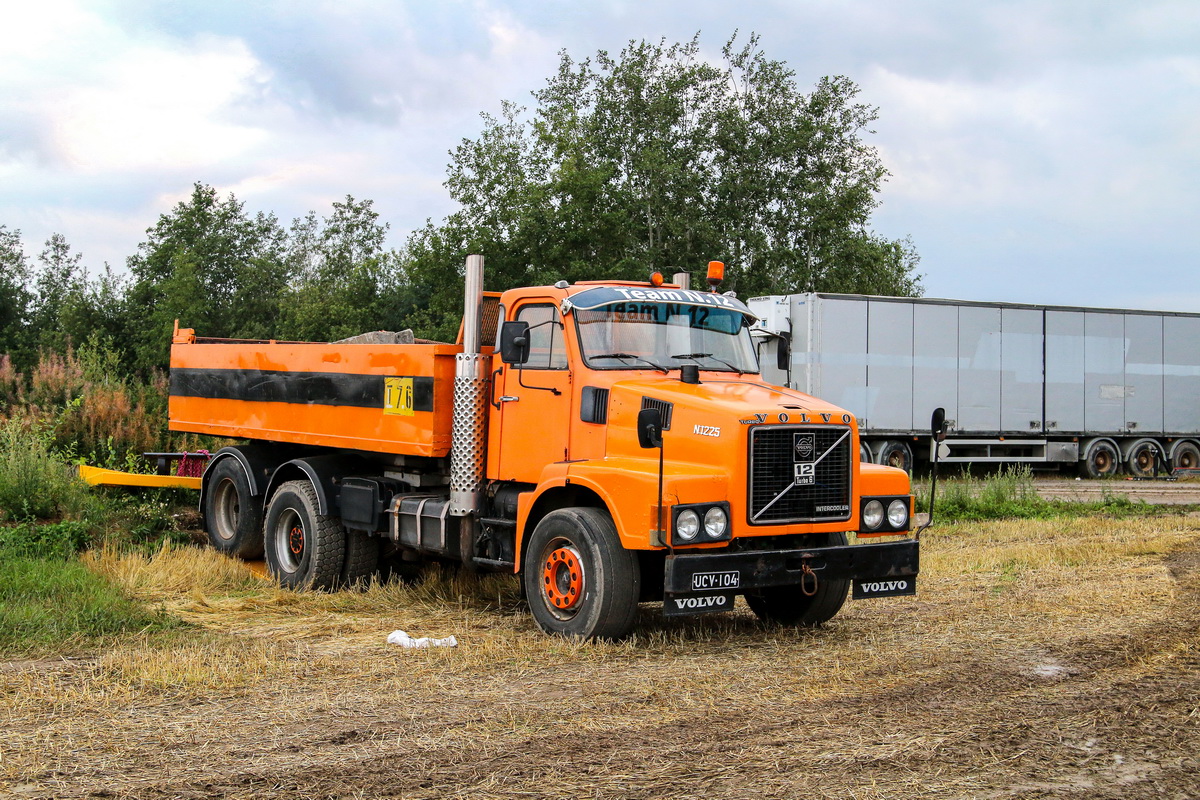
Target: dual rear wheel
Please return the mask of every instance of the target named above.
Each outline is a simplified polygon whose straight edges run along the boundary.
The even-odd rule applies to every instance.
[[[234,459],[225,459],[213,466],[205,499],[205,511],[210,543],[220,552],[248,560],[265,557],[269,572],[286,587],[328,589],[368,580],[378,567],[381,540],[365,533],[344,528],[338,517],[320,513],[316,492],[308,480],[284,482],[273,494],[264,512],[259,498],[252,496],[248,481],[240,465]]]

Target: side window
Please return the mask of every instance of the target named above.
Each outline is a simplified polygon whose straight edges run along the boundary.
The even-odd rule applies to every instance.
[[[563,330],[558,308],[549,304],[523,305],[518,311],[516,319],[530,323],[530,354],[528,362],[523,366],[527,369],[566,369],[568,365],[563,338]]]

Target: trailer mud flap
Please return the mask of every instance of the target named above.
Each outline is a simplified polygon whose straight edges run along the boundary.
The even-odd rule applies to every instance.
[[[916,595],[916,575],[911,576],[854,579],[852,589],[852,599],[857,600],[912,595]]]
[[[703,595],[665,595],[664,600],[664,616],[679,616],[700,614],[732,610],[735,603],[736,595],[731,593],[707,593]]]

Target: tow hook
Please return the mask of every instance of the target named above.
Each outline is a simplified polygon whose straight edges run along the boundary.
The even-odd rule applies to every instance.
[[[802,564],[801,569],[800,589],[803,594],[810,597],[815,595],[818,589],[819,581],[817,574],[806,561]]]

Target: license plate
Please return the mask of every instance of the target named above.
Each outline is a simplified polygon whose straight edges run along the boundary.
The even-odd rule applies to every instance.
[[[904,576],[880,578],[855,579],[853,585],[852,598],[856,600],[911,595],[916,595],[916,576]]]
[[[734,606],[736,594],[707,594],[696,596],[687,596],[669,595],[664,598],[664,616],[672,616],[690,615],[726,611],[731,610]]]
[[[693,573],[691,577],[691,590],[696,591],[726,590],[740,588],[740,571],[721,571],[719,572],[701,572]]]

